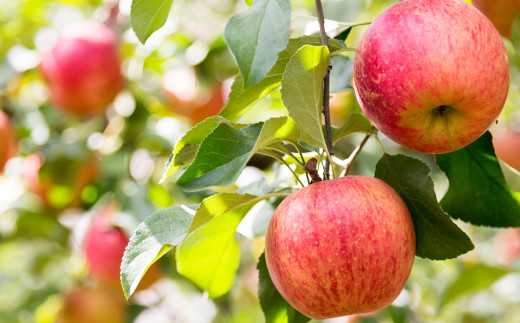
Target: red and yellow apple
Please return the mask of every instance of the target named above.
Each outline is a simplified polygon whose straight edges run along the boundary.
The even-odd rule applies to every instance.
[[[501,35],[509,39],[511,38],[511,31],[512,25],[515,19],[520,13],[520,1],[516,0],[472,0],[473,5],[481,11],[485,15],[489,18]]]
[[[495,153],[497,157],[516,170],[520,171],[520,132],[507,129],[501,129],[493,132],[493,144],[495,149]]]
[[[474,7],[460,0],[405,0],[394,5],[379,16],[364,33],[356,52],[354,71],[354,85],[359,103],[368,118],[378,130],[397,143],[414,150],[427,153],[448,153],[462,148],[474,141],[484,133],[500,114],[508,93],[510,81],[508,56],[503,41],[491,22]]]
[[[321,319],[376,311],[389,305],[402,291],[411,271],[415,254],[415,231],[409,211],[403,200],[389,185],[378,179],[364,176],[348,176],[312,184],[289,195],[277,208],[269,224],[266,235],[265,253],[268,270],[274,284],[282,296],[300,312],[312,318]]]
[[[113,100],[122,88],[124,81],[120,68],[120,60],[118,56],[116,38],[114,33],[103,24],[92,21],[82,21],[66,26],[52,49],[42,54],[40,68],[48,84],[51,101],[57,106],[69,112],[80,115],[92,115],[103,111]]]
[[[161,86],[166,98],[168,105],[172,108],[173,112],[186,117],[190,119],[193,125],[207,118],[218,114],[225,104],[225,89],[222,82],[217,82],[209,88],[205,88],[201,87],[197,78],[195,71],[189,67],[179,67],[169,71],[162,77]]]
[[[100,287],[77,287],[67,293],[61,310],[56,321],[58,323],[123,323],[127,321],[126,307],[122,293],[118,293],[113,290]]]
[[[13,130],[11,124],[9,117],[0,109],[0,172],[2,172],[7,161],[12,157],[16,155],[17,151],[17,144],[15,135]]]
[[[112,217],[115,213],[115,207],[109,206],[98,213],[93,220],[86,234],[84,242],[84,249],[89,272],[94,277],[103,284],[121,289],[120,276],[120,268],[124,252],[129,240],[128,236],[124,233],[122,229],[112,224]],[[158,264],[154,264],[148,270],[138,286],[137,290],[142,290],[149,287],[162,277]]]

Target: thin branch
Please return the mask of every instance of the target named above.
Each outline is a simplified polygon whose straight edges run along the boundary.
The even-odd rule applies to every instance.
[[[352,167],[354,162],[370,137],[371,137],[372,133],[370,133],[365,136],[361,142],[354,150],[345,162],[345,167],[341,175],[339,176],[347,176],[350,171]]]
[[[272,157],[273,158],[284,164],[291,172],[296,179],[302,187],[302,188],[305,187],[305,186],[301,180],[300,180],[298,175],[296,173],[290,166],[282,157],[275,153],[275,152],[263,149],[262,149],[257,152],[260,154],[261,154]]]
[[[333,66],[329,65],[324,77],[323,84],[323,111],[325,122],[326,137],[327,151],[328,151],[324,171],[324,179],[330,179],[329,173],[330,165],[330,158],[333,154],[331,127],[330,116],[329,102],[330,76],[330,72]],[[328,46],[328,42],[324,24],[324,17],[322,5],[320,0],[315,0],[319,25],[320,29],[321,43],[324,46]]]

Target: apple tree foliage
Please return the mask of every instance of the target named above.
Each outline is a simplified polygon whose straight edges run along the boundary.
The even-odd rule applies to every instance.
[[[235,77],[227,103],[219,115],[204,120],[188,131],[176,144],[164,170],[163,180],[173,182],[187,192],[211,191],[215,192],[199,204],[175,206],[155,212],[140,224],[133,236],[123,259],[121,277],[125,295],[130,298],[148,267],[170,250],[175,249],[177,271],[207,292],[211,299],[229,292],[240,263],[240,247],[236,231],[239,224],[256,205],[262,202],[275,206],[283,198],[300,186],[311,184],[309,176],[303,169],[312,156],[318,160],[318,170],[323,173],[325,160],[331,161],[331,176],[338,177],[349,171],[356,158],[357,148],[351,156],[336,157],[329,152],[322,119],[325,74],[331,64],[331,91],[338,92],[348,89],[353,64],[345,54],[354,50],[344,45],[350,32],[359,24],[338,23],[339,28],[327,30],[329,38],[325,47],[318,34],[294,36],[296,28],[289,0],[254,0],[248,9],[231,17],[223,33],[225,40],[237,63],[239,74]],[[416,256],[433,260],[444,260],[457,257],[473,249],[474,245],[468,236],[452,219],[459,219],[474,225],[494,227],[520,227],[520,193],[509,188],[493,148],[491,134],[487,133],[472,144],[456,152],[435,156],[435,161],[449,179],[449,189],[438,202],[429,165],[409,154],[394,155],[384,152],[374,170],[374,176],[385,181],[399,193],[409,208],[415,226],[417,241]],[[265,155],[289,167],[296,179],[291,185],[279,186],[262,181],[236,191],[232,186],[254,155]],[[303,322],[308,320],[285,302],[271,283],[263,255],[258,264],[260,275],[259,300],[268,322]],[[172,1],[149,1],[133,0],[131,16],[133,29],[142,43],[166,21]],[[504,271],[476,264],[447,291],[443,304],[450,302],[471,287],[475,289],[484,288],[503,275]],[[279,88],[288,115],[243,123],[242,118],[262,99]],[[341,139],[354,133],[361,133],[380,142],[377,132],[362,113],[352,113],[342,126],[333,128],[331,142],[336,145]],[[489,273],[489,280],[476,283],[472,271]],[[364,142],[357,147],[362,150]]]

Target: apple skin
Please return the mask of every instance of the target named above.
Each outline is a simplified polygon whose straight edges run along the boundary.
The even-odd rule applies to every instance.
[[[123,323],[127,321],[126,316],[127,316],[124,299],[122,294],[109,289],[97,287],[77,287],[66,294],[63,306],[56,321],[58,323]]]
[[[121,289],[120,276],[120,268],[124,252],[129,240],[128,236],[124,233],[122,229],[111,224],[111,218],[115,212],[114,206],[108,206],[99,213],[93,220],[86,234],[84,242],[84,249],[90,274],[96,278],[104,285]],[[137,289],[139,291],[149,287],[162,277],[158,264],[153,264],[148,270],[141,281]]]
[[[506,129],[493,132],[493,144],[495,149],[495,153],[497,157],[506,163],[513,168],[520,172],[520,132],[515,131],[507,129]]]
[[[354,71],[354,86],[360,106],[374,126],[389,138],[408,148],[425,153],[447,153],[463,148],[481,136],[497,118],[503,108],[509,89],[510,77],[508,56],[502,39],[490,21],[474,7],[460,0],[407,0],[395,4],[379,16],[364,33],[356,52]]]
[[[502,36],[509,39],[511,38],[511,33],[512,25],[515,19],[520,13],[520,2],[517,0],[472,0],[473,5],[481,11],[485,15],[488,17]]]
[[[282,296],[300,312],[314,319],[322,319],[376,311],[389,305],[402,291],[411,271],[415,253],[415,231],[410,213],[401,197],[388,185],[379,179],[363,176],[349,176],[312,184],[289,195],[277,208],[267,229],[265,252],[267,265],[272,281]]]
[[[15,135],[11,125],[10,119],[4,112],[0,110],[0,173],[3,172],[5,165],[10,158],[16,155],[17,151],[17,144]]]
[[[92,21],[82,21],[67,26],[60,35],[54,47],[49,51],[42,54],[40,67],[49,87],[51,101],[60,108],[71,113],[84,116],[95,114],[104,111],[123,87],[124,81],[120,68],[120,60],[118,56],[115,35],[109,28],[102,24]]]

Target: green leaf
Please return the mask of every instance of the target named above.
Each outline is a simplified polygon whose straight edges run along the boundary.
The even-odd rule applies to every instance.
[[[194,159],[203,140],[218,126],[222,123],[232,124],[229,121],[219,116],[215,116],[206,119],[198,124],[184,135],[175,146],[174,149],[165,166],[163,177],[161,182],[171,176],[179,170],[189,165]],[[232,126],[237,130],[247,125],[243,125],[236,124]]]
[[[457,279],[450,285],[445,294],[441,306],[444,306],[452,302],[461,296],[488,288],[499,279],[508,273],[508,271],[503,269],[488,266],[481,264],[468,264],[464,271],[460,273]]]
[[[329,51],[327,47],[323,46],[315,46],[305,45],[299,49],[291,59],[287,66],[282,79],[282,87],[281,91],[283,103],[298,126],[300,130],[301,139],[309,144],[326,150],[326,144],[321,125],[323,104],[323,79],[329,65]]]
[[[293,120],[288,117],[277,117],[236,130],[232,124],[224,123],[219,124],[202,142],[192,163],[178,179],[176,183],[188,191],[201,190],[213,186],[228,186],[233,184],[251,157],[259,150],[277,141],[288,140],[295,142],[299,140],[298,130]]]
[[[333,68],[330,73],[330,93],[334,93],[341,92],[352,89],[351,82],[353,71],[354,65],[352,61],[348,58],[340,55],[336,55],[331,57],[331,64]]]
[[[246,88],[259,82],[275,64],[279,53],[285,49],[288,44],[291,12],[290,0],[256,0],[247,10],[232,17],[225,28],[224,37],[237,62],[241,74],[244,80],[244,87]]]
[[[499,163],[494,151],[491,134],[487,132],[477,140],[468,146],[452,153],[436,155],[437,164],[446,174],[450,183],[449,189],[440,202],[443,209],[453,217],[478,225],[501,227],[520,227],[520,193],[512,191],[507,185]]]
[[[243,79],[241,75],[237,75],[231,89],[228,101],[226,105],[219,114],[223,117],[231,121],[236,122],[242,116],[261,99],[279,87],[281,83],[283,73],[291,57],[295,54],[298,49],[304,45],[314,45],[319,46],[321,42],[320,36],[305,36],[298,38],[290,39],[286,49],[278,55],[278,59],[273,67],[261,81],[245,89]],[[329,40],[329,48],[330,52],[342,49],[345,45],[335,40]]]
[[[154,262],[172,248],[180,243],[186,235],[194,217],[197,205],[191,205],[189,206],[176,206],[155,212],[147,218],[140,224],[131,238],[123,256],[121,267],[121,278],[124,294],[127,299],[132,295],[146,271]]]
[[[402,155],[390,155],[386,154],[377,162],[375,176],[387,183],[397,191],[408,207],[413,220],[416,234],[416,256],[437,260],[441,260],[456,257],[473,249],[473,244],[466,234],[460,229],[440,207],[436,198],[432,179],[429,175],[430,169],[426,164],[419,160]]]
[[[270,277],[267,267],[264,253],[263,252],[256,267],[259,271],[259,283],[258,296],[265,318],[266,323],[304,323],[309,321],[310,319],[293,308],[280,294],[275,287]]]
[[[332,139],[333,143],[337,142],[337,141],[346,136],[353,133],[363,133],[368,134],[372,132],[372,126],[370,122],[364,114],[353,112],[351,112],[345,124],[334,133]]]
[[[238,225],[250,209],[263,198],[254,195],[231,193],[224,193],[215,195],[205,199],[198,209],[187,236],[177,248],[176,252],[177,268],[178,272],[191,280],[202,289],[207,290],[210,298],[214,298],[225,294],[232,285],[239,263],[240,253],[238,242],[235,236],[235,232]]]
[[[253,0],[245,0],[246,5],[249,7],[250,7],[253,2]]]
[[[511,32],[511,40],[516,53],[520,55],[520,15],[518,15],[513,22]]]
[[[151,34],[163,26],[167,19],[173,0],[132,0],[130,16],[132,28],[140,41],[140,42],[144,44]]]

